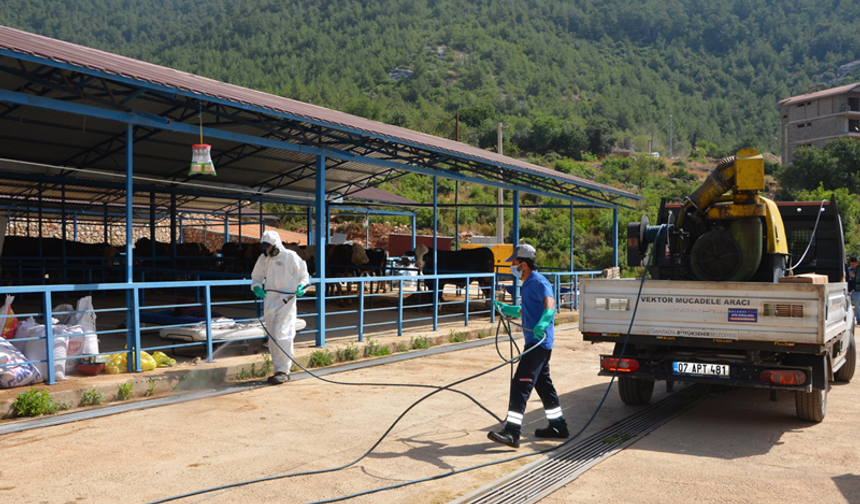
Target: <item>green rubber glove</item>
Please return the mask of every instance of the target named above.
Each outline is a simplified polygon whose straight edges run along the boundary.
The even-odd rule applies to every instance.
[[[533,330],[534,334],[536,338],[541,339],[544,337],[546,329],[552,324],[555,311],[554,309],[545,309],[542,314],[541,318],[535,326]]]
[[[501,313],[508,317],[513,318],[521,318],[521,307],[511,305],[494,300],[494,307],[497,307]]]
[[[303,285],[299,285],[296,289],[296,296],[299,297],[299,298],[304,296],[305,292],[305,286]]]
[[[260,299],[264,299],[266,298],[266,294],[264,290],[259,286],[254,286],[252,290],[256,297]]]

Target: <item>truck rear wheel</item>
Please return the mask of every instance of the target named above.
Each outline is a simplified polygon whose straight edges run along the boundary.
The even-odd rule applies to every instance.
[[[827,394],[829,387],[825,376],[825,388],[822,390],[813,389],[812,392],[796,391],[796,412],[798,419],[816,423],[820,423],[824,418],[826,414],[827,398]]]
[[[853,334],[850,336],[845,363],[835,374],[835,380],[843,382],[850,382],[853,377],[855,371],[857,355],[855,339]]]
[[[654,387],[654,380],[646,380],[623,376],[618,378],[619,382],[619,390],[620,396],[623,402],[628,405],[637,406],[644,405],[650,402]]]

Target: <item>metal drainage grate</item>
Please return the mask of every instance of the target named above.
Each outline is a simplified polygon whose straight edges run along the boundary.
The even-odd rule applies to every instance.
[[[605,459],[624,449],[706,397],[703,389],[699,386],[691,386],[670,396],[655,404],[634,414],[615,424],[557,452],[553,452],[511,473],[452,502],[451,504],[494,504],[515,503],[520,504],[535,503],[576,479],[582,474]]]

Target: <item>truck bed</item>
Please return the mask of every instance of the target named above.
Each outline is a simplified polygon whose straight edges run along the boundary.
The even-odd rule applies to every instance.
[[[823,284],[682,281],[646,280],[641,293],[634,323],[630,334],[664,339],[685,338],[795,344],[824,345],[851,327],[851,310],[846,301],[847,284],[843,282]],[[589,279],[581,282],[580,329],[582,333],[621,335],[627,334],[640,284],[640,279]]]

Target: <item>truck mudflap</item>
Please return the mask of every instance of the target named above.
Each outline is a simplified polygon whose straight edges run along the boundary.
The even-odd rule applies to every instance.
[[[647,380],[660,380],[721,385],[740,387],[811,392],[814,388],[814,371],[812,366],[738,363],[737,361],[710,359],[704,362],[694,358],[638,355],[621,358],[612,354],[600,355],[601,368],[599,375],[612,376],[618,368],[618,376]]]

